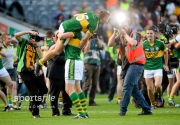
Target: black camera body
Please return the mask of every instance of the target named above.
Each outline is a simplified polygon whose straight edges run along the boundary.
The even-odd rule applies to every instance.
[[[166,23],[168,24],[164,25],[166,24],[159,24],[159,30],[169,41],[169,37],[170,38],[174,37],[172,36],[178,34],[178,30],[177,25],[173,24]]]
[[[30,39],[35,39],[36,42],[41,42],[39,41],[44,40],[44,37],[41,37],[37,35],[30,35]]]
[[[93,33],[93,35],[89,38],[92,39],[97,39],[98,37],[97,33]]]
[[[171,24],[167,23],[166,25],[164,24],[159,24],[159,31],[166,37],[167,41],[162,40],[165,44],[169,44],[169,39],[173,37],[173,35],[179,34],[178,33],[178,28],[176,24]],[[175,68],[177,68],[179,65],[179,59],[175,57],[171,57],[169,54],[169,67],[170,69]],[[174,47],[175,46],[171,46],[170,50],[173,51]]]

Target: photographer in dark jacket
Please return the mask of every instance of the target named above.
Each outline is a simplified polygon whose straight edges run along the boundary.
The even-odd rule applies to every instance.
[[[65,90],[65,81],[64,77],[65,69],[65,57],[64,59],[65,54],[63,50],[60,54],[60,55],[54,57],[48,61],[48,65],[46,77],[48,77],[50,81],[50,90],[51,100],[50,100],[52,111],[52,116],[59,116],[60,114],[58,107],[58,99],[60,91],[62,91],[63,102],[64,106],[63,109],[62,114],[66,116],[71,116],[72,114],[70,109],[72,106],[72,102],[69,97]],[[56,32],[53,38],[55,42],[56,40],[57,42],[57,38],[58,32]],[[52,45],[50,48],[50,50],[54,48],[55,46],[56,45]]]

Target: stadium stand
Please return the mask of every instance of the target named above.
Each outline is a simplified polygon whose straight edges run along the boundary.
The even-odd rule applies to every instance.
[[[75,7],[77,11],[78,10],[79,10],[81,6],[81,3],[85,0],[51,0],[53,1],[45,0],[6,0],[6,4],[7,8],[6,12],[3,14],[11,13],[12,17],[13,17],[22,21],[25,20],[26,20],[26,22],[32,25],[37,26],[41,28],[48,29],[52,29],[51,17],[54,11],[58,9],[59,2],[64,4],[64,14],[67,16],[69,16],[71,12]],[[104,0],[98,0],[100,1],[94,0],[88,0],[90,1],[86,1],[89,9],[93,12],[94,11],[98,8],[103,9],[102,2],[106,1]],[[20,17],[18,14],[17,10],[15,8],[12,12],[8,12],[8,9],[14,1],[17,1],[22,7],[24,13],[24,17]]]

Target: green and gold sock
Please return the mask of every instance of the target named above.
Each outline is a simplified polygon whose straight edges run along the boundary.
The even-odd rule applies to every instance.
[[[62,97],[58,97],[58,102],[62,102],[63,101]]]
[[[121,100],[122,98],[122,96],[118,96],[118,100]]]
[[[80,102],[79,98],[76,92],[75,92],[71,94],[70,97],[73,103],[76,107],[77,110],[80,115],[84,115],[84,110],[83,112],[82,106]]]
[[[12,104],[12,94],[7,94],[7,96],[8,104]]]
[[[77,96],[79,96],[80,102],[84,111],[85,114],[87,114],[87,109],[86,98],[84,92],[82,92]]]
[[[174,95],[170,95],[169,98],[170,99],[174,99]]]

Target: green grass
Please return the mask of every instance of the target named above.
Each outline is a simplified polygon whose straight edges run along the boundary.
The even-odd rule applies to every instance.
[[[116,103],[116,98],[110,103],[107,102],[107,95],[97,95],[96,98],[96,102],[101,105],[99,106],[88,106],[88,110],[90,118],[88,119],[74,119],[73,120],[71,116],[66,116],[52,117],[51,114],[51,109],[49,108],[44,109],[40,109],[40,112],[41,118],[37,119],[33,119],[30,112],[27,110],[28,102],[23,102],[22,109],[20,110],[5,112],[0,112],[0,125],[179,125],[180,123],[180,107],[169,107],[165,106],[165,108],[160,108],[153,110],[153,115],[145,116],[137,116],[137,114],[141,112],[141,109],[136,109],[130,102],[126,116],[118,116],[118,115],[120,108]],[[0,103],[0,110],[2,110],[5,108],[1,100]],[[77,112],[74,106],[73,105],[72,111],[75,115]],[[180,102],[180,97],[175,97],[175,102]],[[166,102],[167,104],[167,98],[165,98]],[[49,106],[49,101],[48,104]]]

